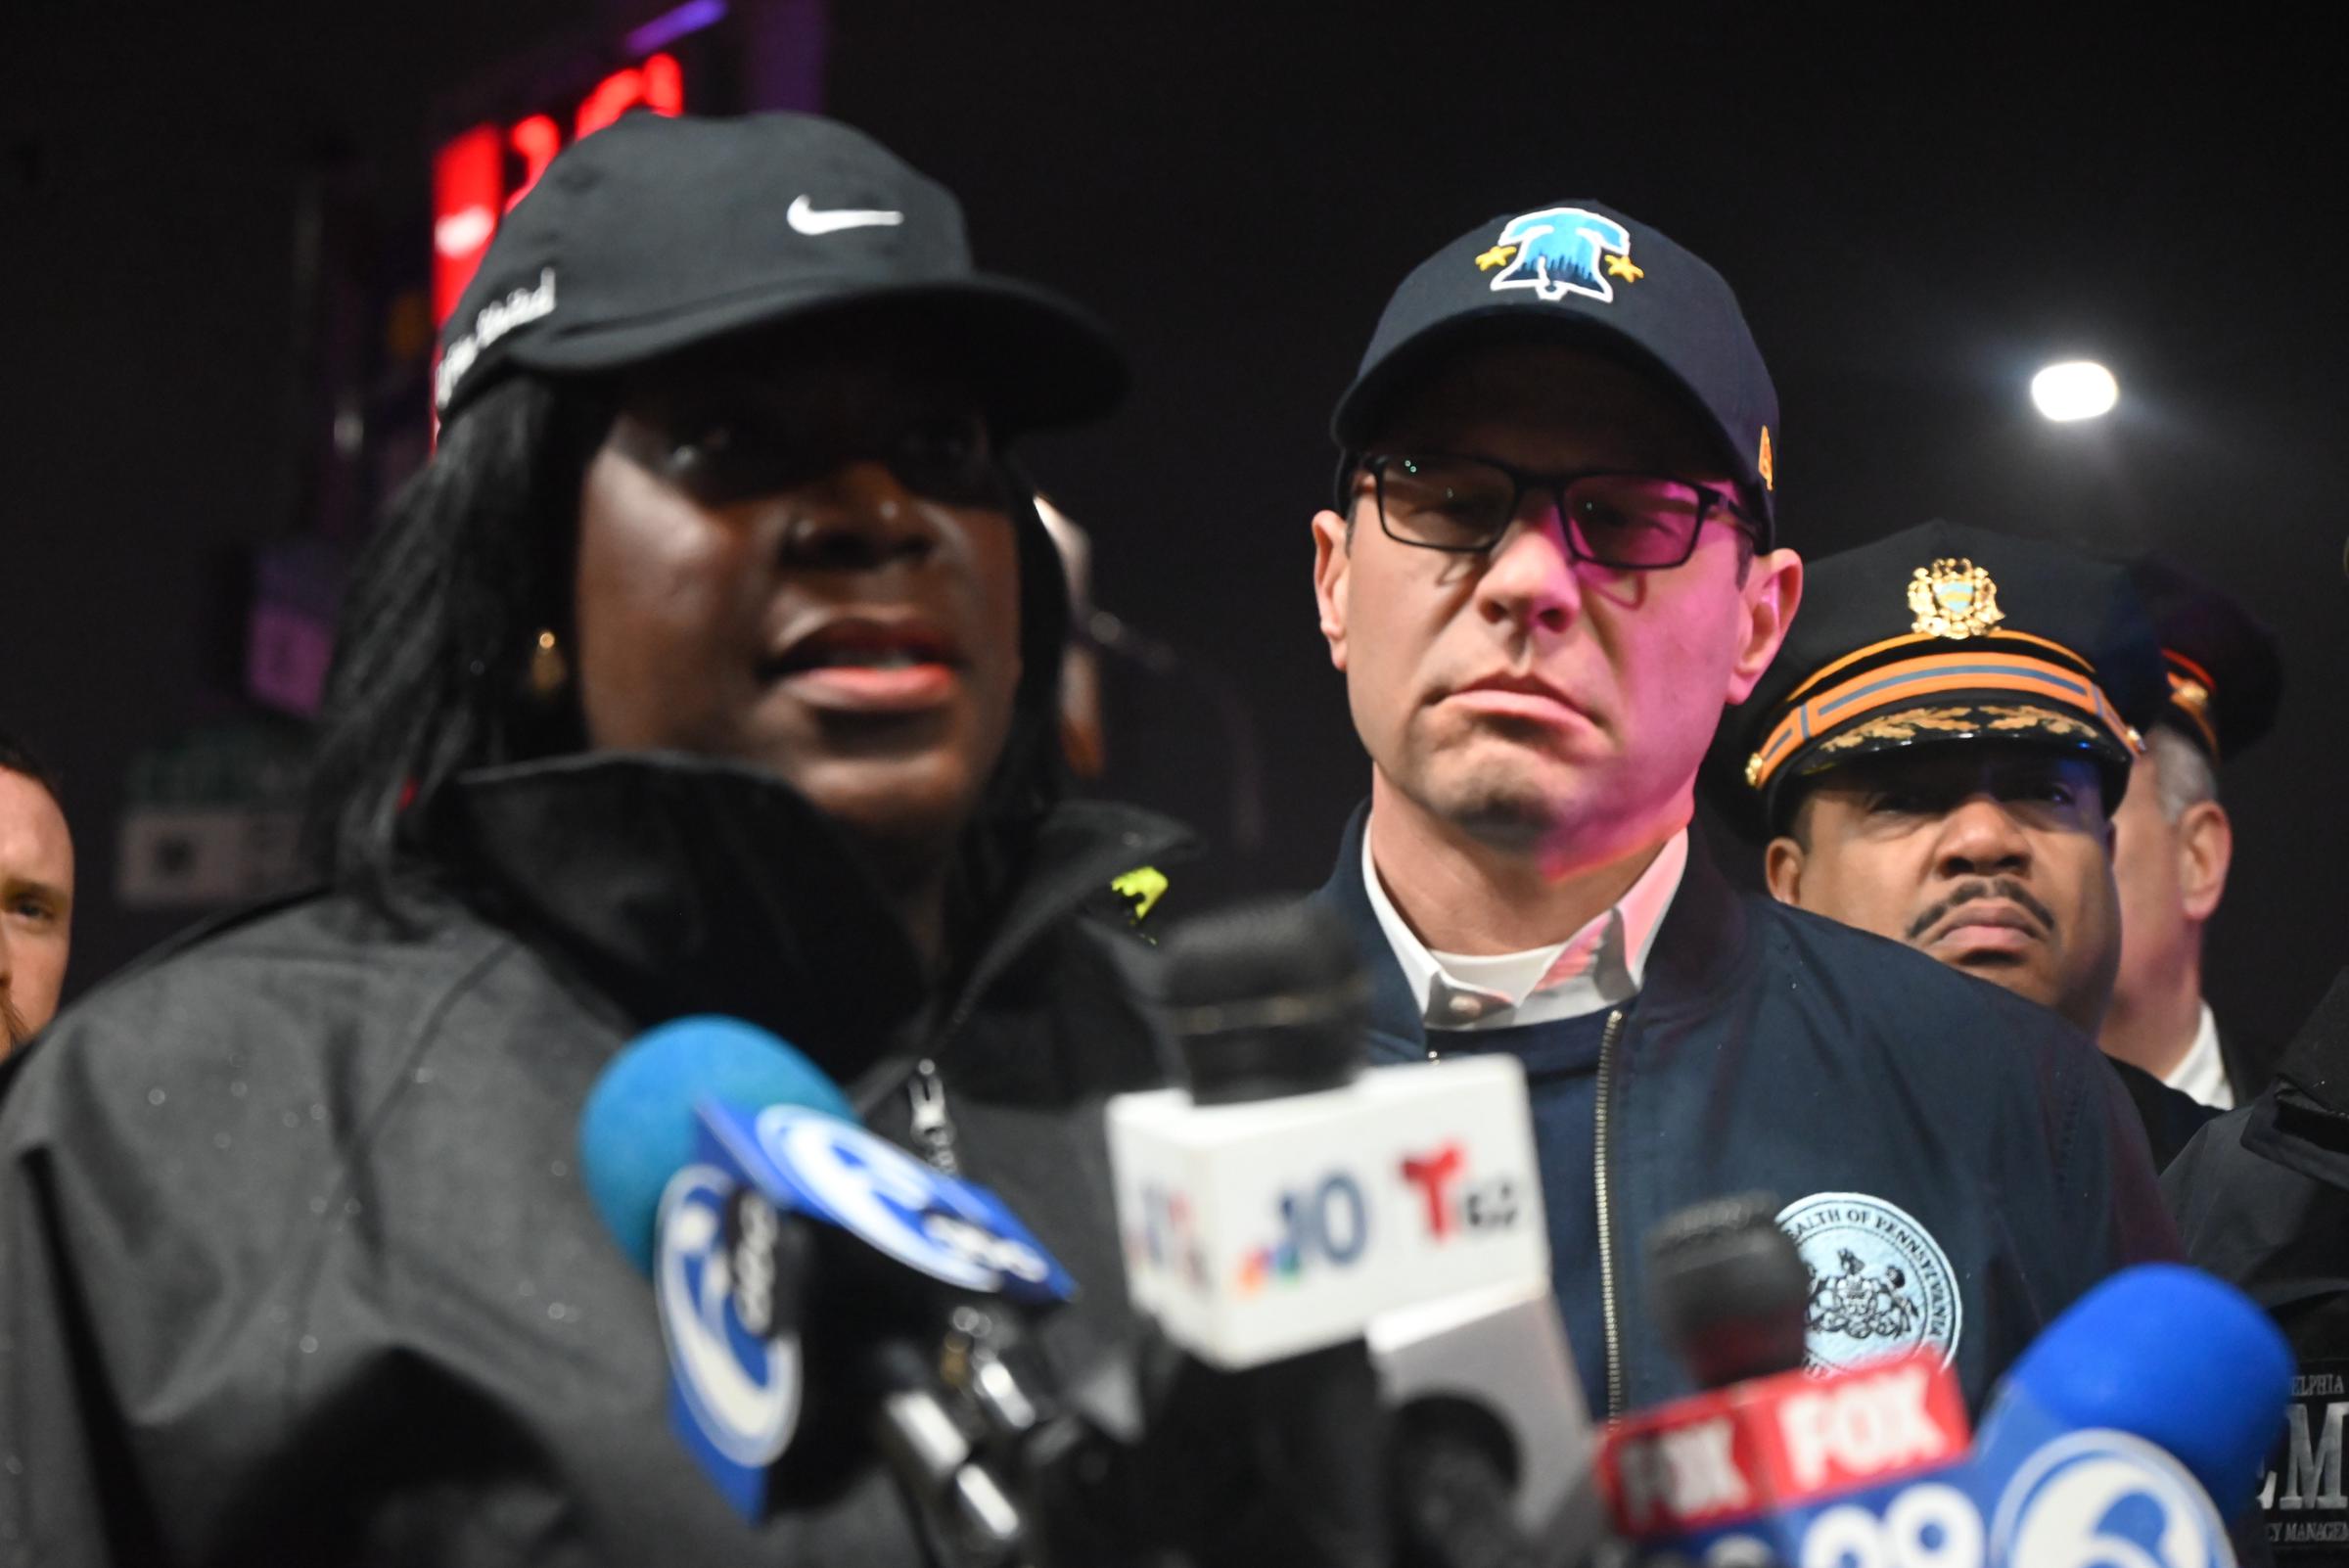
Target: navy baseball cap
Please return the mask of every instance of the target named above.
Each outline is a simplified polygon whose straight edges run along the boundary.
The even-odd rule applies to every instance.
[[[617,369],[750,331],[866,313],[912,316],[934,325],[943,349],[958,354],[992,417],[1009,430],[1070,423],[1105,413],[1124,392],[1128,373],[1109,334],[1091,315],[1048,290],[975,269],[959,206],[951,194],[859,131],[821,117],[785,113],[713,119],[635,113],[563,151],[507,217],[444,327],[435,398],[446,420],[513,367],[569,375]]]
[[[1499,216],[1460,237],[1414,269],[1392,295],[1352,384],[1332,414],[1331,434],[1346,453],[1364,450],[1401,391],[1431,374],[1438,362],[1465,348],[1495,342],[1552,339],[1612,349],[1663,378],[1716,431],[1767,548],[1774,541],[1775,392],[1734,295],[1718,271],[1662,234],[1593,201],[1580,201]]]

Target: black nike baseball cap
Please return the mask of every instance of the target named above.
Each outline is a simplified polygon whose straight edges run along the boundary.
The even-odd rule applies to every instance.
[[[750,331],[869,314],[925,321],[972,376],[991,417],[1007,431],[1071,423],[1107,413],[1127,388],[1127,368],[1105,326],[1050,290],[975,269],[960,206],[949,192],[857,130],[817,116],[780,113],[719,119],[636,113],[576,142],[558,156],[505,220],[444,327],[435,398],[445,421],[512,368],[570,375],[617,369]]]
[[[1344,453],[1359,453],[1375,436],[1399,394],[1462,350],[1498,342],[1553,340],[1604,348],[1656,373],[1719,435],[1724,455],[1769,548],[1774,541],[1775,433],[1778,419],[1774,388],[1734,295],[1718,271],[1663,234],[1594,201],[1575,201],[1497,217],[1460,237],[1414,269],[1390,298],[1355,378],[1332,413],[1331,434]]]

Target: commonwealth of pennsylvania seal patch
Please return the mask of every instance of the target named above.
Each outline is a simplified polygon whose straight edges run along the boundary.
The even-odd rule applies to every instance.
[[[1812,1276],[1806,1317],[1806,1363],[1812,1370],[1834,1370],[1889,1355],[1933,1348],[1947,1365],[1955,1359],[1962,1324],[1962,1305],[1952,1267],[1936,1239],[1907,1212],[1877,1197],[1854,1192],[1822,1192],[1795,1201],[1780,1212],[1775,1221],[1793,1241]]]

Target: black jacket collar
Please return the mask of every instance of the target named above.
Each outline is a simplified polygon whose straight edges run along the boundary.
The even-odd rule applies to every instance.
[[[1741,985],[1756,959],[1746,935],[1747,915],[1741,899],[1723,878],[1693,824],[1686,867],[1649,956],[1639,995],[1639,1016],[1650,1024],[1670,1024],[1710,1009],[1718,997]],[[1372,970],[1371,1053],[1378,1060],[1411,1060],[1425,1056],[1426,1037],[1421,1010],[1373,908],[1361,876],[1368,807],[1366,801],[1356,808],[1343,835],[1338,860],[1329,881],[1313,896],[1345,917]]]
[[[2252,1102],[2242,1139],[2245,1149],[2328,1186],[2349,1190],[2349,969],[2344,969],[2302,1028],[2280,1065],[2273,1088]]]
[[[689,1010],[730,1013],[777,1030],[835,1072],[853,1070],[933,999],[916,952],[857,852],[803,796],[764,772],[702,759],[653,754],[589,754],[478,771],[456,780],[434,826],[436,855],[450,862],[458,890],[498,915],[544,934],[581,969],[583,978],[643,1024]],[[1046,932],[1121,873],[1188,846],[1188,833],[1164,817],[1101,802],[1060,805],[1042,822],[980,950],[959,976],[956,992],[976,996]]]

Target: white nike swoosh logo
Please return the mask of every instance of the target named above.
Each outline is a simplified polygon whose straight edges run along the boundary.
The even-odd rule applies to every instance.
[[[806,196],[803,195],[794,200],[787,212],[787,221],[794,230],[805,235],[818,236],[845,229],[872,226],[896,226],[903,223],[905,215],[901,211],[873,209],[839,209],[819,210],[812,208]]]

